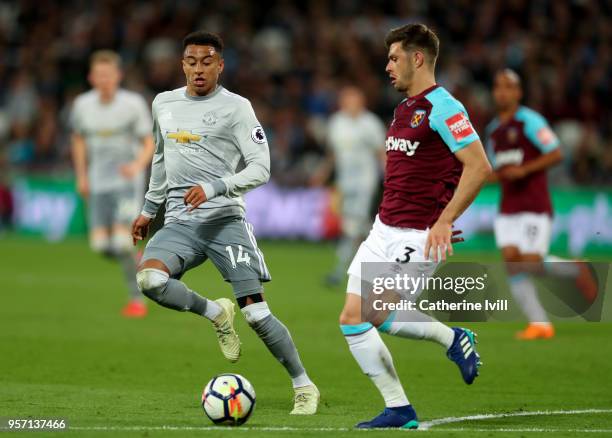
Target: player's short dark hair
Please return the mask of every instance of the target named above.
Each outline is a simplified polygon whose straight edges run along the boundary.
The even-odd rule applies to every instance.
[[[201,30],[190,33],[183,40],[183,50],[189,45],[205,45],[214,47],[216,51],[222,54],[224,48],[224,44],[222,38],[215,33],[214,33]]]
[[[385,39],[385,43],[387,50],[394,43],[401,42],[402,48],[406,51],[417,49],[423,50],[427,55],[430,65],[434,66],[438,56],[439,50],[439,40],[436,34],[427,26],[423,24],[418,23],[414,24],[408,24],[391,30],[387,35]]]

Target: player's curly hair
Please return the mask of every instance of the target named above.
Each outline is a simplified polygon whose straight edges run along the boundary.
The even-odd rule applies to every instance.
[[[183,50],[189,45],[206,45],[211,46],[215,48],[217,52],[222,53],[224,48],[224,44],[222,38],[218,34],[201,30],[190,33],[183,40]]]
[[[427,59],[430,65],[434,67],[439,51],[439,40],[436,34],[425,24],[417,23],[405,25],[391,30],[387,35],[385,39],[385,43],[387,50],[393,43],[402,42],[402,48],[406,51],[417,49],[423,50],[427,54]]]

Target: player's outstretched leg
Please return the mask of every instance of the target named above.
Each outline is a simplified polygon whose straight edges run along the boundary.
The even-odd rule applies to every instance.
[[[519,306],[529,322],[528,326],[523,330],[516,333],[516,338],[523,340],[547,339],[554,337],[554,327],[548,317],[546,312],[539,299],[537,290],[531,275],[534,268],[539,269],[543,260],[541,255],[536,253],[525,254],[520,252],[518,247],[512,246],[506,246],[502,248],[502,255],[506,263],[509,279],[509,285],[511,293],[515,301]]]
[[[564,259],[553,255],[549,255],[544,258],[543,265],[545,272],[560,278],[570,278],[574,280],[578,289],[588,303],[592,303],[597,299],[599,285],[593,267],[587,261]]]
[[[509,281],[510,289],[514,299],[526,316],[529,321],[529,325],[523,330],[515,334],[516,338],[523,340],[546,339],[554,337],[554,327],[550,321],[538,297],[536,288],[532,280],[528,274],[524,273],[510,275]]]
[[[109,259],[118,261],[123,271],[125,279],[128,285],[129,293],[129,303],[123,308],[122,312],[123,316],[131,318],[140,318],[146,316],[147,309],[143,301],[143,297],[136,284],[136,264],[129,234],[117,232],[126,230],[118,230],[114,229],[112,234],[109,234],[107,228],[97,227],[90,232],[90,245],[93,251]]]
[[[391,355],[374,326],[368,322],[362,322],[361,313],[361,297],[353,293],[347,293],[346,303],[340,318],[340,324],[341,330],[349,346],[350,351],[362,370],[373,382],[383,397],[386,406],[382,413],[370,421],[359,423],[357,428],[403,428],[414,429],[418,428],[418,419],[416,413],[410,404],[405,394],[394,367]]]
[[[286,369],[292,380],[295,393],[294,400],[294,407],[290,414],[294,415],[312,415],[317,412],[320,396],[318,389],[308,376],[302,364],[297,350],[289,332],[285,325],[276,318],[271,312],[260,292],[253,295],[238,298],[238,302],[247,322],[263,342],[269,350]]]
[[[471,385],[478,375],[478,370],[482,363],[476,349],[476,342],[474,333],[467,329],[459,328],[451,328],[423,313],[418,311],[405,310],[390,313],[386,320],[378,327],[379,331],[392,335],[414,339],[434,341],[446,349],[447,357],[458,365],[464,382]]]
[[[163,263],[157,260],[146,260],[137,275],[137,284],[144,295],[161,305],[165,307],[179,311],[186,311],[206,317],[213,323],[223,355],[231,362],[236,362],[241,354],[240,341],[233,325],[234,313],[234,305],[230,300],[222,298],[215,301],[209,300],[192,291],[181,281],[170,278]]]

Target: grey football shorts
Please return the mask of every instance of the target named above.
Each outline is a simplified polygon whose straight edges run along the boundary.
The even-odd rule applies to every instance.
[[[135,190],[131,189],[125,189],[121,190],[90,194],[87,202],[89,226],[90,228],[103,227],[110,228],[114,225],[124,225],[131,228],[132,222],[138,214],[140,206],[139,201],[136,196]]]
[[[352,237],[362,237],[367,235],[371,227],[372,223],[371,210],[374,194],[369,191],[367,187],[360,190],[358,186],[357,189],[342,191],[342,203],[341,216],[343,234]]]
[[[233,218],[225,222],[210,224],[191,222],[173,222],[165,224],[149,241],[145,249],[142,260],[157,259],[164,263],[169,270],[171,278],[179,278],[187,271],[210,259],[221,274],[224,280],[231,283],[236,298],[252,295],[262,291],[262,282],[270,281],[271,277],[264,260],[263,253],[259,250],[251,225],[241,218]]]

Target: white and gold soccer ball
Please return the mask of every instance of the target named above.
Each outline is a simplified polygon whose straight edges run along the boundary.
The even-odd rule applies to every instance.
[[[221,425],[228,425],[235,426],[243,424],[248,420],[252,413],[256,402],[256,397],[254,389],[250,382],[241,375],[228,373],[218,375],[212,378],[206,386],[202,394],[202,406],[206,415],[216,424]]]

